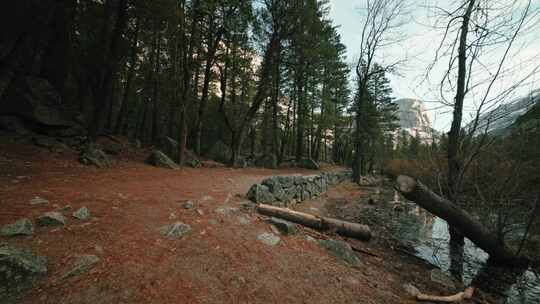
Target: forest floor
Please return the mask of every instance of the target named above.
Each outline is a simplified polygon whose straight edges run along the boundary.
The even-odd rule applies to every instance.
[[[245,194],[251,185],[268,176],[286,174],[313,174],[314,171],[295,169],[272,170],[249,168],[243,169],[209,168],[170,170],[151,167],[143,162],[148,150],[130,150],[115,158],[113,168],[99,169],[80,165],[75,152],[52,153],[31,145],[0,141],[0,227],[23,217],[34,219],[45,212],[70,206],[73,211],[85,205],[91,212],[91,220],[81,222],[69,216],[67,225],[57,228],[37,228],[32,237],[2,238],[0,242],[15,246],[29,248],[48,259],[48,274],[20,299],[20,303],[356,303],[414,303],[402,286],[409,282],[426,293],[449,294],[456,292],[429,280],[430,267],[417,259],[395,250],[382,231],[377,229],[371,242],[347,241],[369,254],[357,252],[360,262],[357,266],[349,266],[333,256],[307,236],[340,238],[334,235],[324,235],[305,229],[292,236],[281,235],[277,246],[266,245],[257,238],[262,232],[272,232],[271,226],[251,208],[245,208]],[[332,204],[354,203],[355,213],[370,206],[358,204],[362,190],[351,182],[333,187],[319,199],[300,203],[298,208],[307,212],[332,214]],[[89,272],[63,280],[61,276],[72,267],[74,259],[83,254],[94,254],[101,259]],[[159,228],[177,221],[190,225],[193,229],[181,239],[169,239],[159,233]],[[28,201],[37,196],[50,200],[50,205],[31,206]],[[188,199],[194,202],[194,209],[186,209],[182,206]]]

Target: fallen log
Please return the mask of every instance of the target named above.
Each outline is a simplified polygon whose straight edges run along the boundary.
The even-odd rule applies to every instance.
[[[281,208],[263,204],[260,204],[256,207],[258,212],[264,215],[277,217],[283,219],[315,229],[320,230],[335,230],[338,234],[349,237],[355,238],[366,241],[371,238],[371,231],[368,226],[325,217],[320,217],[305,213],[299,212],[285,208]]]
[[[449,225],[457,229],[480,248],[489,254],[491,261],[498,263],[516,263],[520,260],[514,255],[510,251],[503,243],[499,241],[495,234],[492,233],[466,211],[458,207],[448,200],[437,195],[426,186],[412,177],[402,175],[397,178],[397,184],[396,189],[407,199],[414,202],[428,211],[448,222]]]

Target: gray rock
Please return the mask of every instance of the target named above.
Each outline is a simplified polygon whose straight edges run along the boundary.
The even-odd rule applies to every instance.
[[[183,204],[183,208],[189,210],[193,209],[195,206],[193,201],[189,200],[187,201]]]
[[[179,162],[179,145],[177,141],[167,136],[163,144],[164,154],[170,157],[172,161]],[[190,150],[185,150],[185,164],[191,167],[196,168],[201,167],[201,162],[197,156],[194,152]]]
[[[301,160],[300,165],[301,169],[302,168],[314,170],[319,170],[320,168],[319,164],[312,159],[310,158],[305,158]]]
[[[40,226],[56,226],[65,225],[66,223],[66,219],[62,213],[54,211],[50,212],[46,212],[36,220],[37,225]]]
[[[250,189],[247,194],[247,198],[256,203],[268,203],[272,202],[276,200],[273,194],[270,192],[268,187],[264,185],[258,184],[254,184]]]
[[[82,207],[76,211],[72,214],[72,216],[80,220],[86,220],[90,217],[90,213],[87,207]]]
[[[280,241],[280,237],[275,234],[266,232],[259,234],[257,237],[258,240],[265,244],[269,246],[276,246]]]
[[[160,233],[168,237],[173,239],[177,239],[182,237],[192,230],[191,226],[188,225],[181,222],[175,222],[175,223],[168,225],[164,226],[159,229]]]
[[[215,209],[215,212],[224,215],[231,215],[239,211],[239,209],[234,207],[226,206],[222,206]]]
[[[177,164],[166,155],[160,151],[158,150],[154,150],[147,159],[146,162],[151,165],[158,167],[170,169],[177,169],[179,168]]]
[[[451,277],[450,277],[440,270],[438,269],[433,269],[430,274],[430,277],[432,281],[441,285],[448,289],[455,289],[456,287]]]
[[[30,204],[34,206],[37,205],[48,205],[49,203],[49,201],[43,198],[39,197],[36,196],[36,197],[30,200]]]
[[[331,253],[338,258],[342,260],[348,264],[353,266],[359,263],[359,259],[354,252],[349,244],[345,242],[330,239],[328,240],[320,240],[319,243],[320,245]]]
[[[290,188],[294,186],[294,182],[295,180],[293,176],[276,176],[277,181],[281,184],[283,188]]]
[[[404,284],[403,287],[406,293],[410,296],[414,298],[416,298],[416,296],[421,292],[416,287],[411,284]]]
[[[80,162],[86,165],[90,165],[95,166],[99,168],[104,168],[111,167],[111,162],[109,158],[106,153],[90,144],[81,154],[80,159],[79,157]]]
[[[47,258],[33,254],[30,250],[8,246],[0,246],[0,303],[10,303],[10,299],[17,296],[22,292],[32,287],[34,282],[41,277],[47,274]]]
[[[10,237],[14,236],[27,235],[31,235],[34,233],[34,229],[33,225],[31,221],[25,218],[19,220],[14,223],[6,225],[1,228],[0,233],[1,235]]]
[[[84,274],[94,267],[100,260],[100,258],[94,255],[83,255],[79,257],[78,257],[73,266],[71,269],[62,275],[61,280],[63,280],[73,276]]]
[[[282,234],[287,235],[296,234],[298,230],[296,224],[291,222],[274,217],[269,218],[269,222],[277,228]]]
[[[244,216],[239,216],[238,219],[238,223],[241,225],[247,225],[251,223],[251,221],[248,217]]]

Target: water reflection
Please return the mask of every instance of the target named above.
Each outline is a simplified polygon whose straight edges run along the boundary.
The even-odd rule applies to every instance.
[[[488,256],[485,252],[477,247],[469,240],[465,238],[465,245],[461,248],[450,248],[449,243],[450,236],[447,223],[443,220],[430,214],[417,206],[411,204],[406,207],[403,212],[394,212],[391,227],[396,238],[402,240],[416,248],[416,255],[437,266],[442,270],[462,281],[466,285],[473,285],[490,292],[501,296],[501,303],[517,304],[540,303],[540,277],[531,269],[517,269],[512,270],[492,266],[487,262]],[[395,210],[395,204],[404,204],[394,195],[391,208]]]

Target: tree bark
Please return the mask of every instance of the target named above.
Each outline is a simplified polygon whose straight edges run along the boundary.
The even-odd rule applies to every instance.
[[[241,148],[246,136],[248,130],[251,125],[254,118],[262,103],[268,95],[268,92],[270,88],[269,81],[271,73],[271,68],[273,65],[281,42],[278,33],[274,32],[271,36],[270,40],[266,49],[260,73],[260,77],[258,83],[257,90],[250,107],[239,127],[236,133],[236,137],[232,145],[232,155],[230,165],[234,166],[237,162],[239,155],[240,157]]]
[[[426,186],[412,177],[402,175],[397,178],[396,189],[408,199],[414,202],[430,212],[438,216],[448,222],[449,226],[457,229],[479,247],[489,254],[491,261],[498,263],[515,263],[519,261],[518,257],[512,254],[505,244],[500,242],[497,237],[476,220],[468,213],[455,205],[451,202],[439,196],[433,192]]]
[[[122,97],[120,109],[114,131],[115,134],[119,134],[124,129],[124,125],[127,119],[128,108],[129,108],[128,104],[129,96],[135,72],[135,69],[137,62],[138,51],[137,46],[139,38],[140,26],[140,18],[137,18],[135,27],[135,31],[131,47],[131,52],[129,60],[130,65],[128,71],[123,97]]]
[[[458,53],[458,74],[455,101],[453,112],[453,118],[450,130],[448,134],[448,148],[447,152],[448,166],[448,194],[451,201],[458,206],[461,206],[459,194],[461,186],[462,162],[459,157],[459,150],[461,139],[461,130],[463,106],[466,92],[467,64],[467,38],[469,30],[469,24],[471,15],[475,4],[475,0],[469,0],[467,9],[462,19],[459,42]],[[450,231],[450,243],[457,245],[463,245],[465,240],[458,230],[453,228]]]
[[[259,204],[257,207],[257,211],[262,214],[276,217],[300,224],[304,226],[320,230],[334,230],[339,234],[347,237],[351,237],[366,241],[370,240],[371,236],[371,231],[368,226],[325,217],[320,217],[284,208],[281,208],[263,204]]]
[[[100,61],[101,67],[99,67],[98,77],[95,83],[95,96],[93,120],[89,134],[92,139],[96,138],[105,118],[104,111],[107,107],[107,103],[111,101],[112,85],[116,76],[121,47],[120,41],[127,22],[127,6],[128,0],[107,0],[105,3],[105,21],[102,29],[101,38],[103,49],[104,50]]]

